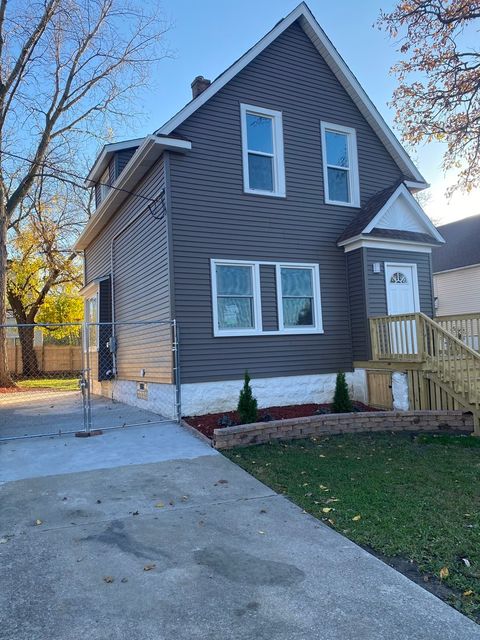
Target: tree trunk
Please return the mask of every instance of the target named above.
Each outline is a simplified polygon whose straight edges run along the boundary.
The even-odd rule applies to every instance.
[[[6,321],[6,291],[7,269],[7,240],[8,220],[5,201],[3,191],[0,186],[0,387],[11,387],[15,386],[10,374],[7,361],[7,336],[5,327]]]
[[[22,365],[23,377],[38,377],[40,373],[37,359],[34,347],[34,333],[35,329],[34,325],[23,326],[19,325],[18,329],[20,341],[22,358]]]

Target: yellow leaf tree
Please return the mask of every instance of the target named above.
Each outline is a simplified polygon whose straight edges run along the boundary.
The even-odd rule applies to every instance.
[[[64,203],[56,196],[47,204],[37,204],[36,209],[31,211],[25,222],[12,230],[10,234],[9,255],[7,266],[7,302],[18,325],[24,375],[35,376],[40,374],[34,346],[34,335],[35,323],[67,323],[82,321],[82,301],[78,293],[82,280],[81,262],[75,253],[62,248],[67,245],[76,223],[65,213]],[[80,333],[78,327],[62,327],[54,331],[56,339],[72,339]],[[54,330],[44,329],[47,335]]]

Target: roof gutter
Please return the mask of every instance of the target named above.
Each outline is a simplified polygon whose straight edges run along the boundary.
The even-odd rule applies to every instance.
[[[184,153],[192,148],[191,141],[165,137],[160,138],[154,135],[146,137],[115,182],[107,195],[88,222],[74,245],[74,251],[84,250],[106,225],[121,205],[132,195],[132,191],[137,187],[139,181],[155,163],[166,150]]]

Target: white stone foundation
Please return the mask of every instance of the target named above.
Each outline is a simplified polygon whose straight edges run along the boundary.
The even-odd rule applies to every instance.
[[[258,403],[258,408],[287,405],[297,405],[309,403],[328,403],[333,400],[336,378],[336,373],[326,374],[252,379],[251,386]],[[181,389],[182,415],[189,416],[230,411],[236,409],[240,391],[243,385],[243,380],[231,380],[211,382],[182,384]],[[357,369],[352,372],[346,373],[346,378],[350,391],[352,400],[367,402],[367,391],[366,374],[364,369]]]
[[[158,414],[166,418],[172,419],[176,419],[175,394],[175,386],[170,384],[164,384],[147,382],[148,395],[146,399],[137,398],[137,381],[117,380],[115,381],[92,382],[92,390],[93,394],[105,396],[126,404]]]
[[[406,373],[394,371],[392,375],[392,385],[393,407],[396,410],[405,411],[409,411],[409,400],[408,377]]]

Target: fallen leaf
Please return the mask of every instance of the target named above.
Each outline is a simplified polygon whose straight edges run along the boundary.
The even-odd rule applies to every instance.
[[[190,497],[185,495],[183,496],[182,496],[181,500],[184,502],[188,500],[189,498]]]
[[[128,582],[128,578],[124,577],[121,579],[122,584],[123,583],[124,583]]]
[[[135,516],[139,515],[139,511],[137,510],[133,512],[132,515]]]
[[[38,526],[44,523],[43,522],[41,519],[36,519],[34,523],[35,526]]]
[[[471,565],[471,564],[468,558],[462,558],[462,560],[465,565],[465,566],[470,567]]]
[[[319,456],[320,458],[324,458],[327,457],[323,454],[320,454]]]
[[[114,582],[114,578],[111,576],[104,576],[103,580],[107,583],[112,583]]]
[[[156,564],[154,563],[150,564],[146,564],[143,568],[144,571],[149,571],[153,570],[156,566]]]
[[[327,487],[325,485],[321,484],[319,485],[320,489],[327,489]]]
[[[473,590],[469,589],[463,592],[463,596],[467,597],[473,595]]]
[[[351,519],[356,522],[357,521],[361,520],[361,516],[362,515],[358,514]]]
[[[155,504],[155,507],[158,508],[163,508],[165,506],[163,502],[159,502]]]
[[[332,511],[332,508],[330,507],[323,507],[322,510],[323,513],[328,513]]]
[[[258,530],[258,534],[265,535],[265,532],[261,530]]]
[[[332,525],[336,524],[335,523],[334,520],[333,520],[329,518],[327,521],[329,523]]]
[[[442,580],[448,577],[449,575],[449,569],[446,567],[444,567],[440,569],[439,575]]]

